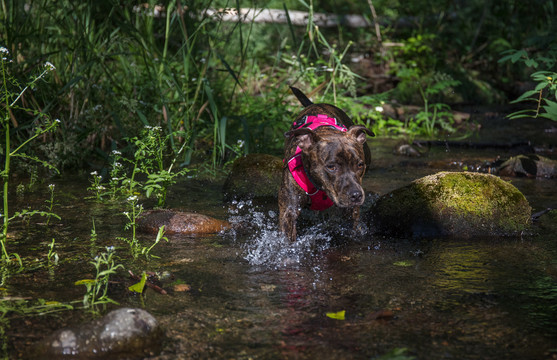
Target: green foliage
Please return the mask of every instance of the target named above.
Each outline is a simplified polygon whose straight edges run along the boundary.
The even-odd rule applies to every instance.
[[[536,105],[536,109],[525,109],[514,112],[508,115],[510,119],[530,117],[542,117],[557,121],[557,102],[549,99],[557,99],[557,73],[552,71],[543,70],[534,72],[530,75],[531,79],[536,83],[535,89],[526,91],[511,103],[515,103],[533,101]],[[498,61],[501,63],[509,62],[513,63],[523,63],[527,68],[538,69],[542,63],[544,68],[549,69],[554,68],[557,63],[557,45],[548,49],[547,52],[540,55],[530,56],[526,50],[510,50],[506,51],[501,55],[505,55]]]
[[[138,197],[135,195],[128,197],[127,202],[130,210],[122,213],[128,220],[125,226],[125,230],[131,229],[132,233],[132,237],[130,239],[126,238],[118,238],[128,243],[130,247],[130,251],[135,259],[141,252],[141,246],[136,236],[136,221],[143,211],[143,206],[140,204],[138,204]]]
[[[423,110],[418,113],[415,118],[415,125],[418,129],[418,133],[431,137],[436,135],[438,131],[437,126],[448,133],[452,133],[456,131],[453,125],[454,119],[450,107],[442,103],[430,103],[431,99],[459,84],[460,83],[449,76],[445,74],[433,74],[425,84],[425,88],[418,82],[419,90],[424,106]]]
[[[106,252],[103,252],[94,258],[90,263],[95,267],[96,271],[95,279],[84,279],[75,282],[75,285],[83,285],[87,288],[83,298],[83,304],[85,308],[90,308],[95,311],[97,305],[109,303],[118,304],[117,302],[109,298],[107,294],[109,281],[110,276],[116,273],[119,268],[123,268],[123,265],[119,264],[115,264],[114,253],[114,247],[106,247]]]
[[[128,290],[131,292],[139,293],[140,294],[143,292],[145,285],[147,277],[146,273],[144,271],[139,282],[128,287]]]
[[[0,243],[2,254],[2,266],[10,264],[12,256],[18,260],[21,269],[22,263],[18,253],[8,254],[6,246],[9,223],[13,219],[24,215],[31,216],[35,214],[48,216],[47,225],[51,216],[59,217],[51,212],[33,211],[24,210],[16,213],[10,218],[9,213],[9,183],[11,171],[11,159],[19,159],[39,163],[50,169],[57,170],[49,164],[34,156],[28,155],[22,151],[31,142],[41,136],[53,131],[61,120],[53,120],[47,115],[41,111],[22,105],[27,90],[33,89],[39,81],[55,68],[50,62],[46,62],[38,74],[34,75],[23,86],[11,73],[10,65],[12,61],[9,57],[9,52],[5,47],[0,47],[1,83],[1,99],[2,107],[0,111],[0,120],[4,136],[0,148],[0,152],[4,158],[3,168],[0,174],[3,184],[3,207],[2,216],[3,220],[2,231],[0,235]],[[35,116],[35,121],[27,138],[12,146],[13,128],[18,128],[18,119],[14,114],[19,111],[31,113]],[[52,187],[50,203],[50,211],[54,204]]]
[[[55,239],[52,239],[52,241],[48,247],[49,250],[47,254],[48,266],[58,265],[59,257],[59,255],[54,250],[55,243]]]

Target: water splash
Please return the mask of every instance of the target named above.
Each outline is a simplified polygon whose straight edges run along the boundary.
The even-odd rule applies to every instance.
[[[330,247],[332,237],[321,223],[301,230],[296,241],[292,242],[285,237],[278,229],[278,214],[274,211],[267,211],[256,208],[250,201],[233,203],[229,211],[230,215],[228,220],[237,228],[248,229],[248,234],[242,246],[244,252],[243,256],[252,266],[262,266],[277,269],[299,265],[313,258],[315,254],[320,253]],[[237,232],[232,235],[239,241]]]

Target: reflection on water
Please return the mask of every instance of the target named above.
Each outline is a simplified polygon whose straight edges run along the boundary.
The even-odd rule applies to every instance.
[[[80,301],[84,290],[74,285],[75,281],[91,277],[93,270],[88,261],[106,246],[116,244],[119,260],[136,274],[144,270],[171,273],[161,284],[170,294],[162,295],[148,289],[142,297],[131,296],[123,291],[110,294],[122,306],[141,306],[155,315],[167,331],[162,353],[151,359],[227,358],[234,359],[316,359],[371,359],[401,347],[419,359],[550,359],[555,357],[557,338],[557,244],[554,233],[531,234],[521,239],[500,238],[460,240],[444,239],[412,240],[366,235],[354,239],[318,218],[312,218],[300,231],[298,242],[290,243],[278,233],[277,203],[255,205],[251,202],[223,204],[219,185],[192,180],[177,185],[169,198],[171,207],[193,210],[229,220],[238,226],[228,233],[198,238],[174,235],[152,251],[162,258],[149,261],[131,261],[126,245],[114,239],[125,235],[125,220],[117,203],[111,207],[82,200],[88,182],[69,181],[56,183],[60,193],[56,210],[63,220],[49,227],[31,221],[29,227],[13,225],[11,243],[30,265],[27,272],[11,276],[0,292],[1,297],[42,298],[52,301]],[[438,170],[427,163],[452,164],[456,158],[463,163],[495,158],[495,154],[461,153],[437,154],[432,150],[427,159],[412,160],[400,165],[387,148],[373,148],[376,164],[363,183],[367,191],[382,193]],[[28,345],[45,334],[69,323],[81,322],[90,315],[75,310],[60,317],[5,317],[10,324],[0,323],[10,354],[24,351]],[[512,179],[537,210],[557,201],[553,182],[528,179]],[[32,259],[44,258],[52,238],[56,239],[60,264],[47,270]],[[13,208],[41,208],[44,193],[14,200]],[[145,245],[153,242],[153,235],[141,234],[140,239]],[[94,217],[98,240],[89,239]],[[176,284],[188,284],[190,291],[177,291]],[[328,316],[345,311],[343,319]],[[121,273],[118,281],[126,281],[126,275]]]

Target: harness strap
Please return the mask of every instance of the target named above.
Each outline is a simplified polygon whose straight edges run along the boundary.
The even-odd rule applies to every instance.
[[[301,148],[297,147],[295,154],[287,161],[288,168],[296,182],[306,193],[310,198],[311,204],[310,209],[319,211],[326,210],[334,204],[332,200],[327,195],[323,190],[317,188],[310,179],[304,168],[301,156],[302,152]],[[315,116],[306,116],[299,121],[294,123],[292,128],[296,129],[302,127],[307,127],[313,130],[321,126],[331,126],[343,132],[347,131],[346,127],[335,119],[323,114],[319,114]]]

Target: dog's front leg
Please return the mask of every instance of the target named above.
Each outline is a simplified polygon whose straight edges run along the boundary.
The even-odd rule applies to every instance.
[[[296,222],[301,210],[302,202],[302,198],[298,191],[293,190],[292,186],[282,186],[279,192],[278,202],[279,204],[279,230],[291,241],[296,241]]]
[[[296,222],[300,211],[298,206],[289,204],[284,208],[280,210],[279,221],[279,225],[281,232],[285,234],[287,238],[291,241],[295,241],[296,237]]]

